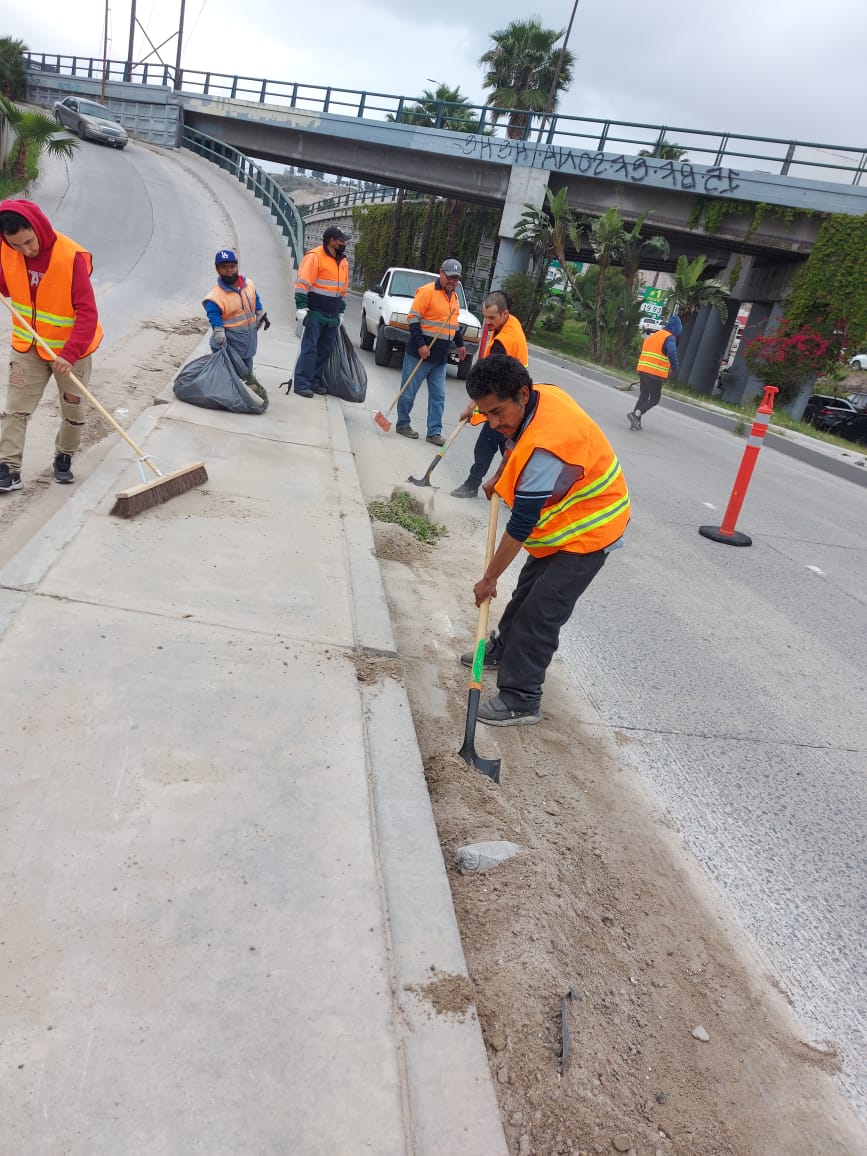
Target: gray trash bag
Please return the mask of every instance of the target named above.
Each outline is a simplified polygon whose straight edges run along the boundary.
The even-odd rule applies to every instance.
[[[174,381],[173,392],[179,400],[201,407],[246,414],[263,414],[267,408],[267,401],[260,398],[245,385],[235,367],[226,346],[222,346],[213,352],[193,360],[180,369]]]
[[[331,354],[323,370],[321,380],[328,394],[350,402],[363,402],[366,396],[367,380],[366,372],[342,323],[339,328],[338,338]]]

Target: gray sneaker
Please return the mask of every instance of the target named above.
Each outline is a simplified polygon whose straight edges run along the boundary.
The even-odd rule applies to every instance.
[[[479,486],[468,479],[458,487],[451,492],[451,496],[462,498],[472,498],[477,496]]]
[[[410,439],[418,439],[419,435],[410,425],[395,425],[395,432],[400,435]]]
[[[627,415],[632,430],[640,431],[642,427],[641,424],[641,416],[635,412],[629,412]]]
[[[535,711],[510,708],[504,703],[499,694],[481,705],[478,710],[478,721],[494,726],[506,726],[533,725],[539,723],[542,718],[541,709],[537,706]]]

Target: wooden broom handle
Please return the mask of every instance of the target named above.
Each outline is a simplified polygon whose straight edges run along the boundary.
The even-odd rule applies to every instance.
[[[67,375],[76,388],[114,429],[134,451],[139,459],[145,462],[157,476],[161,476],[160,472],[143,451],[132,439],[117,421],[71,371]],[[51,361],[57,361],[57,356],[51,348],[20,314],[9,299],[0,294],[3,302],[17,323],[27,331],[38,345],[49,355]]]

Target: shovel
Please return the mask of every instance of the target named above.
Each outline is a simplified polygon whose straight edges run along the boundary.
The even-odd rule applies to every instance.
[[[470,680],[464,741],[459,753],[466,763],[488,777],[495,783],[499,783],[501,759],[484,759],[476,753],[474,743],[481,689],[481,682],[485,656],[490,598],[486,598],[478,609],[475,648]],[[494,553],[496,539],[499,498],[494,492],[491,496],[485,559],[485,570],[489,565]]]
[[[452,432],[444,444],[433,459],[423,477],[419,479],[409,475],[408,481],[413,484],[420,487],[431,487],[430,478],[433,471],[439,463],[446,452],[467,423],[467,419],[462,419]]]

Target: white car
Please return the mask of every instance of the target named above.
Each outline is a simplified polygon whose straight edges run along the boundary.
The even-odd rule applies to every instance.
[[[424,284],[438,279],[438,273],[406,268],[388,268],[381,282],[364,293],[362,303],[360,345],[363,350],[373,350],[376,365],[389,366],[394,350],[404,351],[409,335],[409,314],[416,291]],[[458,362],[453,345],[448,360],[457,365],[458,378],[467,379],[478,346],[482,323],[467,307],[463,286],[459,283],[456,290],[460,305],[458,324],[462,332],[466,355],[463,361]]]
[[[83,141],[89,139],[102,142],[119,149],[125,148],[128,142],[128,135],[123,127],[106,107],[96,102],[81,98],[71,96],[56,102],[53,107],[55,120],[78,134]]]
[[[853,356],[849,361],[849,366],[854,369],[859,370],[863,370],[867,369],[867,353],[860,353]]]

